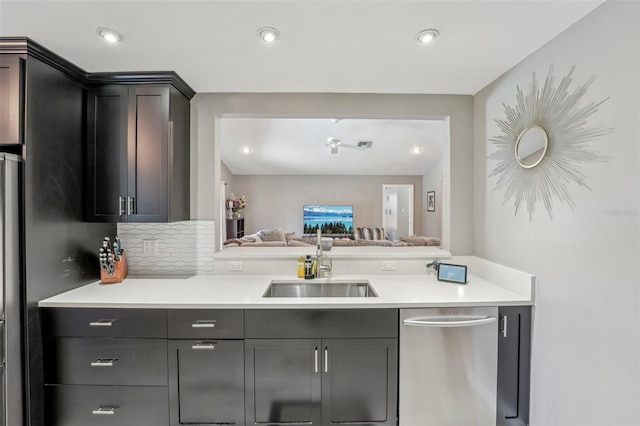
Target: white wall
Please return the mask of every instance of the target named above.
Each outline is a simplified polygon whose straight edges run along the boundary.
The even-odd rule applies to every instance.
[[[442,232],[443,191],[442,180],[442,160],[440,160],[427,170],[423,176],[423,202],[422,206],[423,216],[423,223],[424,235],[427,236],[442,238]],[[431,212],[427,211],[426,198],[426,192],[435,191],[435,211]]]
[[[217,93],[213,94],[198,94],[192,99],[191,120],[192,154],[191,171],[191,205],[192,219],[215,219],[218,211],[220,174],[216,173],[220,163],[220,150],[216,149],[220,141],[220,116],[236,116],[334,118],[443,119],[450,145],[443,153],[444,192],[450,191],[451,196],[443,202],[443,246],[458,255],[472,254],[473,190],[473,108],[471,96],[445,95],[330,94],[308,93]]]
[[[640,2],[608,1],[477,94],[474,98],[475,168],[474,175],[474,255],[535,274],[538,278],[533,337],[531,425],[640,425],[640,228],[639,224],[640,116]],[[503,191],[494,191],[496,179],[487,177],[497,164],[486,157],[496,149],[487,140],[500,133],[493,119],[504,118],[502,103],[514,105],[517,84],[527,93],[533,70],[542,84],[550,65],[555,65],[556,85],[573,65],[577,66],[570,92],[593,76],[597,76],[582,104],[609,98],[587,122],[588,126],[615,127],[615,133],[590,143],[589,147],[611,157],[608,163],[585,164],[581,167],[592,190],[573,184],[568,186],[576,205],[575,210],[554,200],[554,220],[549,219],[543,206],[538,204],[533,220],[529,220],[526,209],[515,216],[512,201],[503,204]]]
[[[237,195],[247,195],[248,205],[244,212],[246,233],[252,233],[262,229],[281,228],[286,232],[295,231],[302,236],[302,212],[304,204],[339,204],[354,205],[354,227],[382,227],[382,184],[412,184],[416,190],[417,203],[422,204],[420,193],[422,184],[420,176],[357,176],[353,175],[337,176],[313,176],[265,175],[261,176],[237,175],[234,178],[234,190]],[[414,209],[416,214],[420,215],[419,209]]]

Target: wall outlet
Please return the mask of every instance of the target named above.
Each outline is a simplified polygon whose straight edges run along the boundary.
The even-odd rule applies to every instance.
[[[385,271],[395,271],[396,269],[396,262],[394,261],[382,261],[382,270]]]
[[[158,252],[158,247],[156,238],[151,240],[143,240],[143,254],[151,255],[152,256],[157,254]]]
[[[243,262],[241,261],[230,261],[228,264],[228,270],[231,271],[242,271],[243,269]]]

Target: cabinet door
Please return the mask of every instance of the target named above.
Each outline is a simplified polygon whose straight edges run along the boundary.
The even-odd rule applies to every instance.
[[[298,424],[319,425],[321,416],[321,348],[319,339],[245,339],[246,409],[246,424]]]
[[[244,425],[244,361],[242,340],[215,341],[173,340],[169,344],[169,371],[171,412],[171,425],[191,424],[210,425],[227,424]]]
[[[336,424],[395,425],[397,421],[397,380],[398,352],[397,339],[325,339],[321,342],[323,346],[322,413],[322,425]]]
[[[87,108],[87,220],[107,222],[126,221],[127,173],[127,136],[128,92],[127,87],[109,86],[100,88],[96,88],[88,90]]]
[[[132,214],[128,216],[128,222],[167,222],[169,211],[168,186],[169,176],[168,162],[169,130],[169,86],[149,86],[131,87],[129,104],[128,183],[128,193],[131,198],[129,206]]]
[[[0,144],[19,144],[23,143],[24,105],[24,60],[19,55],[9,54],[0,54]]]
[[[530,342],[531,310],[530,306],[516,306],[499,308],[500,324],[500,333],[498,339],[498,355],[497,426],[524,426],[529,424],[529,394],[530,372]]]

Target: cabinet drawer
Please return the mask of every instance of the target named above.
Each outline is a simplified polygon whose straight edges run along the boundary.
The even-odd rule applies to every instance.
[[[56,384],[130,385],[167,386],[167,341],[162,339],[62,338],[53,339],[45,357],[47,364],[47,371],[46,383]]]
[[[244,316],[242,310],[196,310],[168,310],[168,336],[172,339],[199,339],[203,338],[224,339],[244,338]]]
[[[93,386],[92,386],[46,386],[47,411],[46,426],[133,426],[153,426],[168,425],[168,389],[164,387]]]
[[[309,309],[299,310],[260,310],[245,310],[245,338],[361,338],[384,337],[393,338],[398,336],[398,309],[350,309],[316,310]]]
[[[45,335],[67,337],[134,337],[167,338],[167,330],[166,310],[125,309],[79,308],[46,308],[42,310],[42,319]]]

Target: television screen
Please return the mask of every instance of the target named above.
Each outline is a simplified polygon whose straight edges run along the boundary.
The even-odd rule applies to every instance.
[[[303,234],[316,234],[319,228],[323,234],[353,234],[353,205],[303,205]]]

